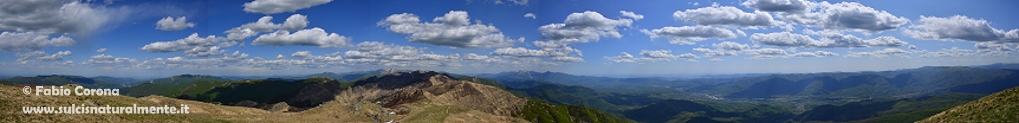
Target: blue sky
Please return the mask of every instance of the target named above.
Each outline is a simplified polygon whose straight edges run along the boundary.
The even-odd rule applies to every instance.
[[[975,1],[875,0],[853,1],[752,0],[746,1],[670,1],[560,0],[551,1],[477,0],[420,1],[412,0],[339,1],[325,0],[259,0],[199,1],[177,0],[158,1],[120,0],[92,1],[57,0],[53,1],[0,1],[0,32],[0,65],[5,75],[67,74],[88,76],[157,77],[187,73],[221,75],[295,75],[324,72],[346,72],[389,68],[434,70],[461,73],[486,73],[521,70],[554,71],[585,75],[614,76],[661,76],[748,73],[788,73],[891,70],[926,66],[977,65],[1019,61],[1015,52],[1019,47],[1019,17],[1011,16],[1019,2],[1006,0]]]

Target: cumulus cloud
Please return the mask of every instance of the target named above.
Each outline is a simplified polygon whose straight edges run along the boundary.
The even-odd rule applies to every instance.
[[[815,52],[799,52],[789,55],[792,57],[827,57],[838,56],[839,54],[831,52],[825,51],[817,51]]]
[[[728,39],[734,38],[738,36],[738,34],[732,32],[732,31],[722,28],[710,26],[691,26],[675,27],[670,26],[652,30],[642,29],[641,32],[650,35],[651,39],[660,38],[665,38],[669,39],[671,44],[686,45],[691,45],[698,41],[705,40],[709,38]]]
[[[590,11],[586,11],[582,13],[573,13],[568,15],[564,23],[556,23],[545,25],[538,28],[541,33],[543,38],[566,44],[585,43],[593,41],[598,41],[602,37],[608,37],[619,38],[623,36],[617,31],[616,27],[623,26],[630,26],[633,21],[629,19],[609,19],[597,12]]]
[[[59,37],[51,38],[47,35],[33,32],[26,32],[22,33],[16,32],[0,32],[0,51],[9,51],[32,50],[39,50],[44,47],[55,46],[70,46],[75,44],[75,41],[72,39],[63,35]]]
[[[68,56],[72,54],[70,51],[62,51],[46,56],[44,56],[37,58],[38,60],[49,61],[63,60],[63,56]]]
[[[731,56],[738,56],[739,53],[745,50],[749,50],[750,49],[749,45],[736,43],[736,42],[725,41],[725,42],[718,43],[716,44],[712,44],[712,46],[716,49],[700,48],[693,48],[693,51],[698,52],[704,53],[705,58],[706,57],[713,58]]]
[[[909,48],[907,49],[912,50],[917,50],[917,47],[915,45],[911,45],[907,47]]]
[[[31,51],[33,52],[21,53],[17,53],[16,56],[19,57],[16,61],[20,64],[26,64],[31,60],[33,59],[43,61],[54,61],[63,60],[63,57],[66,56],[72,55],[73,54],[69,51],[62,51],[52,54],[48,54],[42,51]]]
[[[288,12],[295,12],[296,10],[308,8],[319,5],[328,3],[333,0],[253,0],[255,1],[245,3],[243,4],[245,12],[257,13],[268,14],[272,14]]]
[[[1010,55],[1013,50],[1012,47],[1018,45],[1019,45],[1019,43],[1013,43],[993,42],[981,42],[974,44],[974,46],[977,50],[977,52],[981,53],[986,56],[1005,55]]]
[[[523,15],[525,16],[523,17],[527,18],[536,19],[536,15],[533,13],[527,13]]]
[[[211,35],[204,38],[199,37],[197,33],[194,33],[183,39],[179,39],[174,41],[170,41],[154,42],[146,45],[139,49],[145,51],[159,53],[171,52],[189,50],[194,49],[200,46],[213,46],[218,44],[224,39],[222,38]]]
[[[671,61],[677,59],[692,59],[699,58],[698,56],[691,53],[687,53],[676,55],[672,54],[672,50],[641,50],[640,57],[635,57],[630,54],[626,52],[622,52],[619,56],[607,56],[603,58],[610,60],[616,63],[624,63],[643,62],[666,61]]]
[[[195,24],[191,22],[187,22],[187,21],[186,17],[182,16],[176,19],[172,17],[169,16],[157,21],[156,25],[156,29],[166,31],[175,31],[182,30],[187,28],[191,28],[195,26]]]
[[[503,35],[501,31],[494,26],[488,25],[483,25],[478,23],[470,24],[468,13],[464,11],[451,11],[442,16],[434,18],[432,23],[425,22],[421,22],[418,16],[410,13],[394,14],[379,22],[378,25],[388,27],[388,30],[395,33],[408,35],[408,40],[412,42],[419,42],[443,46],[448,46],[460,48],[491,48],[512,46],[516,42],[522,42],[524,38],[515,39],[510,39]]]
[[[307,21],[307,16],[299,14],[293,14],[285,20],[286,21],[282,24],[280,29],[287,30],[299,30],[304,28],[308,25],[309,21]]]
[[[763,48],[759,49],[755,49],[743,51],[748,54],[762,55],[777,56],[783,56],[788,54],[787,51],[781,49],[771,48]]]
[[[698,52],[704,53],[704,56],[709,58],[718,59],[719,57],[736,56],[742,54],[755,55],[747,59],[770,59],[779,58],[802,57],[823,57],[838,56],[839,54],[831,52],[825,51],[803,52],[798,52],[793,48],[786,50],[774,48],[759,48],[755,49],[747,44],[742,44],[734,42],[728,41],[718,43],[710,45],[715,49],[703,48],[694,48],[693,51]]]
[[[573,56],[560,56],[558,57],[552,57],[552,60],[556,61],[565,62],[583,62],[584,60],[582,58]]]
[[[299,58],[303,58],[310,57],[311,55],[310,51],[300,51],[296,52],[292,54],[291,53],[291,57]]]
[[[0,26],[0,30],[4,30],[20,32],[34,32],[43,34],[66,33],[84,34],[91,33],[109,23],[118,19],[128,12],[127,8],[106,8],[102,6],[95,6],[76,0],[42,0],[38,1],[30,0],[13,0],[0,2],[0,12]]]
[[[505,56],[513,58],[534,58],[547,57],[555,61],[564,62],[568,63],[571,62],[580,62],[585,61],[581,58],[577,56],[583,55],[580,51],[572,48],[563,44],[556,44],[550,41],[535,41],[535,44],[543,49],[529,49],[521,47],[517,47],[499,48],[489,54],[499,56]]]
[[[957,15],[947,18],[921,16],[920,20],[917,24],[909,26],[903,33],[913,38],[927,40],[961,40],[979,42],[997,41],[1006,42],[1019,42],[1019,29],[1014,29],[1010,31],[1005,31],[991,27],[990,23],[982,19],[974,19],[964,16]]]
[[[516,5],[522,5],[526,6],[529,2],[529,0],[506,0]],[[502,0],[491,0],[496,4],[503,4],[506,3]],[[466,0],[469,3],[474,1],[472,0]],[[488,0],[484,0],[486,1]]]
[[[616,27],[625,26],[630,26],[634,19],[642,18],[642,15],[626,11],[621,11],[622,15],[629,19],[612,19],[606,18],[598,12],[588,11],[580,13],[573,13],[567,16],[563,23],[555,23],[542,26],[538,29],[541,33],[544,41],[537,41],[531,42],[541,49],[529,49],[521,47],[509,47],[496,49],[491,55],[507,57],[511,59],[510,64],[516,65],[527,64],[552,65],[556,65],[564,63],[579,62],[585,61],[580,56],[584,55],[580,50],[570,47],[571,44],[594,42],[600,40],[601,37],[610,37],[619,38],[623,36],[617,31]],[[546,57],[556,62],[546,62],[542,59]]]
[[[302,29],[307,26],[308,22],[305,15],[298,14],[294,14],[289,17],[286,20],[283,24],[277,24],[270,21],[274,18],[271,16],[264,16],[258,19],[257,21],[244,24],[238,27],[233,28],[224,32],[227,34],[227,39],[233,41],[242,41],[246,38],[257,35],[262,32],[270,32],[277,29],[289,30],[290,31]]]
[[[922,58],[937,57],[953,57],[970,56],[974,55],[974,51],[973,50],[965,49],[960,49],[957,47],[952,46],[954,47],[948,48],[942,48],[941,50],[937,51],[932,51],[924,50],[912,52],[910,53],[917,54]]]
[[[137,60],[128,58],[121,58],[110,56],[112,55],[99,54],[99,55],[92,56],[89,60],[84,63],[87,64],[98,64],[115,65],[113,64],[120,65],[130,65],[137,62]]]
[[[816,40],[806,35],[789,33],[790,32],[777,32],[773,33],[755,33],[749,39],[755,42],[767,45],[790,47],[801,47],[824,48],[837,48],[860,47],[896,47],[909,44],[906,42],[890,36],[882,36],[871,39],[861,39],[851,35],[846,35],[838,33],[826,32],[817,33],[821,38],[820,40]]]
[[[101,48],[97,50],[96,51],[96,52],[101,54],[106,52],[108,50],[105,48]]]
[[[402,46],[389,44],[385,44],[381,42],[376,42],[372,41],[370,42],[363,42],[356,45],[357,46],[356,50],[350,50],[343,53],[346,57],[345,62],[351,64],[381,65],[388,66],[442,66],[459,64],[452,62],[460,58],[460,54],[453,54],[445,55],[430,53],[424,53],[425,48],[420,48],[409,46]]]
[[[631,18],[635,20],[640,20],[644,18],[644,16],[640,14],[637,14],[633,12],[629,11],[621,10],[620,13],[623,17]]]
[[[286,31],[280,30],[274,33],[270,33],[260,36],[253,41],[251,45],[263,45],[282,46],[287,45],[310,46],[317,46],[320,48],[348,46],[350,45],[350,38],[333,33],[327,33],[322,28],[315,28],[307,29],[298,31],[293,33]]]
[[[834,3],[834,4],[824,1],[825,2],[815,3],[818,9],[809,12],[790,14],[782,14],[782,19],[788,21],[804,25],[819,27],[826,29],[832,29],[839,30],[846,29],[869,33],[872,32],[879,32],[894,29],[910,21],[904,17],[898,17],[882,10],[877,10],[856,2],[844,2]],[[802,1],[790,2],[790,4],[804,2]],[[747,1],[750,2],[762,3],[760,1]],[[777,9],[774,11],[781,11]]]
[[[868,52],[851,52],[845,56],[847,57],[858,58],[860,57],[869,56],[877,58],[884,58],[889,56],[890,55],[894,55],[902,57],[909,57],[905,55],[910,53],[906,51],[901,49],[895,48],[884,48],[886,49],[872,51]]]
[[[519,57],[545,57],[552,56],[552,53],[547,52],[542,50],[527,49],[522,47],[514,47],[510,48],[501,48],[497,49],[490,54],[495,55],[510,56]]]
[[[795,13],[801,13],[809,11],[808,9],[814,4],[808,1],[802,0],[748,0],[741,3],[743,5],[747,7],[754,8],[758,10],[769,12],[774,12]]]
[[[774,20],[772,16],[765,12],[761,12],[747,13],[735,7],[729,6],[711,6],[713,7],[708,7],[693,9],[688,9],[684,11],[677,11],[673,13],[673,17],[678,20],[694,23],[698,25],[711,25],[734,26],[750,27],[757,26],[773,26],[782,24],[780,21]]]
[[[219,47],[217,46],[213,46],[209,47],[205,46],[198,46],[184,52],[185,55],[189,57],[202,57],[215,56],[219,56],[224,55],[226,51],[224,50],[219,50]]]

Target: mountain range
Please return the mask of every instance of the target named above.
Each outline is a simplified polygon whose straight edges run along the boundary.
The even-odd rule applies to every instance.
[[[1019,64],[994,64],[981,66],[946,66],[886,71],[785,74],[757,74],[741,76],[717,76],[698,78],[616,78],[572,75],[567,73],[522,71],[469,75],[430,71],[382,70],[341,73],[326,72],[301,76],[245,77],[223,77],[185,74],[143,81],[127,78],[105,77],[86,77],[66,75],[43,75],[32,77],[13,77],[0,80],[5,86],[12,87],[24,85],[59,85],[74,84],[94,88],[121,88],[124,100],[186,102],[206,106],[214,109],[263,110],[271,113],[257,115],[272,115],[276,113],[298,113],[311,116],[320,116],[330,108],[345,107],[346,111],[365,112],[351,116],[323,118],[344,121],[418,121],[441,122],[468,121],[487,122],[494,121],[565,122],[838,122],[911,122],[926,119],[942,120],[931,116],[973,116],[980,113],[962,109],[951,109],[959,105],[978,105],[966,102],[974,101],[983,96],[1019,86]],[[254,120],[221,119],[209,117],[205,120],[250,121],[262,121]],[[1015,105],[1007,102],[997,101],[989,104]],[[969,113],[938,113],[943,111],[950,112],[969,111]],[[25,116],[16,118],[35,119],[40,117]],[[88,100],[66,99],[71,102]],[[378,107],[370,110],[363,106]],[[484,116],[489,120],[476,120]],[[420,113],[440,115],[436,117]],[[208,111],[210,116],[219,115]],[[975,108],[989,103],[981,103]]]

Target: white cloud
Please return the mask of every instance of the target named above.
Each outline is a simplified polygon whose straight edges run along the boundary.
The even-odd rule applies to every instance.
[[[119,58],[108,55],[103,54],[99,54],[99,55],[92,56],[87,62],[84,63],[89,64],[106,64],[129,65],[136,62],[138,61],[133,59],[127,58]]]
[[[527,13],[523,16],[526,18],[536,19],[536,15],[533,13]]]
[[[371,41],[372,42],[363,42],[356,45],[357,49],[344,52],[346,58],[344,62],[355,65],[373,65],[396,66],[441,66],[454,65],[459,63],[453,62],[460,58],[460,54],[455,54],[443,55],[431,53],[424,53],[425,48],[419,48],[415,47],[394,45]]]
[[[754,8],[758,10],[769,12],[774,12],[795,13],[801,13],[809,11],[809,9],[814,3],[808,1],[802,0],[748,0],[741,3],[743,5],[747,7]]]
[[[529,0],[507,0],[509,1],[515,3],[513,4],[522,5],[527,5],[529,2]]]
[[[157,21],[156,25],[157,25],[156,29],[166,31],[176,31],[194,27],[195,25],[194,23],[188,22],[187,21],[186,17],[182,16],[176,19],[172,17],[169,16]]]
[[[856,2],[841,2],[833,4],[826,2],[816,3],[818,10],[804,13],[786,14],[781,15],[782,19],[788,21],[804,25],[820,27],[826,29],[834,29],[838,30],[845,29],[849,29],[867,33],[874,32],[879,32],[899,28],[897,27],[910,21],[904,17],[898,17],[882,10],[876,10],[872,8]]]
[[[295,12],[296,10],[308,8],[319,5],[328,3],[333,0],[253,0],[255,1],[245,3],[243,4],[245,12],[257,13],[268,14],[272,14],[288,12]]]
[[[974,19],[964,16],[956,15],[949,18],[945,18],[922,16],[920,20],[917,24],[909,26],[903,33],[913,38],[927,40],[960,40],[980,42],[992,41],[1011,42],[1019,42],[1019,29],[1014,29],[1010,31],[1006,31],[994,28],[990,26],[990,23],[982,19]]]
[[[292,54],[291,53],[291,57],[300,58],[305,58],[310,57],[312,56],[310,52],[311,51],[299,51],[297,52],[296,52]]]
[[[304,28],[308,25],[307,16],[299,14],[293,14],[285,20],[282,24],[273,23],[270,21],[274,18],[271,16],[264,16],[258,19],[257,21],[244,24],[238,27],[233,28],[223,32],[227,34],[227,40],[235,42],[243,42],[246,38],[258,35],[258,34],[263,32],[282,31],[296,31]]]
[[[908,48],[910,50],[917,50],[917,47],[914,45],[909,45]]]
[[[510,2],[511,2],[516,5],[522,5],[526,6],[529,2],[529,0],[506,0]],[[506,3],[501,0],[491,0],[496,4],[501,4]],[[473,2],[473,0],[465,0],[469,3]],[[488,0],[484,0],[486,1]]]
[[[280,29],[287,30],[291,30],[291,31],[295,30],[299,30],[304,28],[308,25],[309,21],[307,21],[307,16],[299,14],[293,14],[285,20],[285,22],[281,25]]]
[[[468,53],[466,54],[464,59],[467,60],[481,60],[488,59],[489,57],[484,55],[480,55],[473,53]]]
[[[622,53],[618,56],[611,56],[613,57],[606,56],[605,59],[610,60],[611,60],[616,63],[631,63],[636,62],[636,60],[631,54],[624,52],[620,52]]]
[[[665,38],[670,39],[670,44],[687,45],[691,45],[698,41],[704,40],[708,38],[729,39],[737,37],[737,34],[729,30],[723,28],[708,26],[690,26],[676,27],[668,26],[659,29],[649,30],[643,29],[640,31],[651,36],[652,39],[659,38]]]
[[[712,46],[718,49],[728,51],[739,51],[748,50],[751,48],[750,46],[746,44],[742,44],[734,42],[729,41],[725,41],[716,44],[712,44]]]
[[[986,56],[1003,55],[1010,55],[1013,50],[1012,47],[1013,46],[1019,45],[1019,43],[1012,43],[990,42],[979,42],[974,44],[974,46],[977,50],[977,52],[979,52]]]
[[[790,55],[788,56],[795,57],[827,57],[838,56],[838,54],[836,53],[824,51],[818,51],[814,52],[798,52]]]
[[[759,49],[754,49],[743,51],[748,54],[762,55],[779,56],[783,56],[788,54],[785,50],[773,48],[763,48]]]
[[[226,51],[224,50],[219,50],[219,47],[217,46],[210,46],[212,47],[204,46],[198,46],[184,52],[185,55],[189,57],[202,57],[215,56],[219,56],[224,55]]]
[[[105,48],[101,48],[97,50],[96,51],[96,52],[101,54],[106,52],[108,50]]]
[[[597,41],[602,37],[608,37],[619,38],[623,36],[615,29],[619,26],[630,26],[633,21],[629,19],[610,19],[606,18],[597,12],[590,11],[586,11],[582,13],[573,13],[569,15],[563,23],[556,23],[545,25],[538,28],[541,33],[543,38],[546,39],[565,44],[585,43],[593,41]]]
[[[63,60],[63,56],[68,56],[72,54],[70,51],[62,51],[46,56],[44,56],[37,58],[38,60],[49,61]]]
[[[516,59],[518,63],[523,58],[533,58],[537,59],[543,57],[548,57],[552,60],[560,62],[568,63],[573,62],[580,62],[585,61],[578,56],[582,56],[582,53],[578,50],[572,48],[563,44],[556,44],[550,41],[535,41],[535,44],[543,49],[529,49],[521,47],[517,47],[499,48],[489,54],[499,56],[507,56]],[[533,61],[526,61],[529,62],[535,62]]]
[[[552,54],[542,50],[538,50],[528,49],[521,47],[513,47],[509,48],[501,48],[497,49],[490,54],[495,55],[510,56],[517,57],[545,57],[552,56]]]
[[[585,61],[581,58],[572,56],[560,56],[558,57],[552,57],[552,60],[556,61],[565,62],[581,62]]]
[[[905,55],[910,53],[906,51],[901,49],[895,48],[886,48],[882,50],[877,50],[869,52],[851,52],[845,56],[848,57],[857,58],[865,56],[869,56],[877,58],[884,58],[890,55],[894,55],[902,57],[909,57]]]
[[[74,40],[68,37],[61,35],[60,37],[50,38],[45,34],[41,34],[33,32],[26,32],[22,33],[14,32],[0,32],[0,51],[8,51],[31,50],[39,50],[44,47],[55,46],[70,46],[75,44]]]
[[[54,61],[63,60],[63,56],[68,56],[72,54],[70,51],[61,51],[53,54],[47,55],[48,54],[42,51],[34,51],[32,52],[22,53],[18,53],[15,55],[19,58],[15,61],[20,63],[18,64],[27,64],[29,60],[36,59],[36,60],[47,61]]]
[[[284,59],[285,57],[281,54],[277,54],[279,55],[275,58],[278,59]]]
[[[644,18],[644,16],[640,14],[635,14],[634,12],[622,10],[621,9],[620,14],[624,17],[626,17],[631,18],[635,20],[640,20]]]
[[[761,26],[774,26],[782,24],[781,22],[773,19],[771,15],[765,12],[761,12],[747,13],[735,7],[727,6],[718,7],[717,5],[712,7],[707,7],[695,9],[688,9],[684,11],[677,11],[672,14],[675,19],[693,23],[700,25],[711,25],[734,26],[748,27]]]
[[[311,46],[317,46],[320,48],[348,46],[350,45],[350,38],[333,33],[327,33],[322,28],[315,28],[307,29],[298,31],[294,33],[289,32],[280,30],[274,33],[270,33],[262,35],[255,39],[252,43],[252,45],[264,45],[281,46],[288,45]]]
[[[612,61],[616,63],[623,63],[644,62],[667,61],[671,61],[677,59],[695,59],[700,57],[691,53],[687,53],[676,55],[672,54],[672,50],[641,50],[640,57],[635,57],[628,53],[624,52],[617,56],[605,56],[604,58]]]
[[[755,55],[748,58],[749,59],[770,59],[779,58],[802,57],[821,57],[838,56],[839,54],[831,52],[826,51],[804,52],[796,52],[796,48],[790,48],[786,50],[775,48],[759,48],[755,49],[747,44],[742,44],[734,42],[728,41],[723,42],[710,45],[715,49],[701,48],[694,48],[693,51],[704,53],[704,56],[713,59],[712,61],[720,60],[719,57],[736,56],[740,54],[744,54]],[[788,53],[793,52],[795,53]]]
[[[102,6],[95,6],[76,0],[42,0],[38,1],[28,0],[12,0],[0,2],[0,12],[0,30],[14,31],[19,32],[33,32],[45,34],[62,33],[71,33],[87,35],[103,27],[108,23],[123,18],[128,11],[127,7],[115,8],[106,8]]]
[[[925,58],[930,57],[954,57],[969,56],[974,55],[974,51],[973,50],[965,49],[960,49],[957,47],[955,47],[954,46],[949,49],[943,48],[941,50],[934,52],[924,50],[912,52],[911,53],[917,54],[921,57]]]
[[[154,52],[159,53],[181,51],[193,49],[199,46],[211,46],[219,44],[223,39],[212,35],[210,35],[204,38],[199,37],[197,33],[194,33],[183,39],[180,39],[173,41],[154,42],[144,46],[139,50],[144,50],[150,52]]]
[[[421,42],[435,45],[448,46],[460,48],[491,48],[512,46],[516,42],[522,42],[524,38],[520,38],[515,40],[505,37],[499,29],[494,26],[488,25],[483,25],[479,23],[471,24],[468,17],[468,13],[464,11],[451,11],[442,16],[434,18],[432,23],[420,22],[418,16],[409,13],[395,14],[388,17],[384,20],[377,23],[381,26],[387,26],[389,31],[400,34],[408,34],[408,40],[412,42]]]
[[[755,42],[767,45],[787,47],[801,47],[824,48],[837,48],[860,47],[896,47],[906,45],[906,42],[890,36],[882,36],[871,39],[861,39],[854,36],[831,32],[817,32],[817,35],[820,35],[821,39],[820,40],[816,40],[808,36],[800,34],[795,34],[787,32],[777,32],[773,33],[765,33],[767,34],[757,33],[753,34],[749,39]]]

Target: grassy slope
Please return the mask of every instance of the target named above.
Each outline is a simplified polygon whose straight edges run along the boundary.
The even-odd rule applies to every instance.
[[[544,102],[530,101],[529,99],[523,110],[513,115],[516,117],[520,117],[532,122],[551,123],[553,122],[558,123],[576,123],[585,122],[608,123],[624,123],[629,121],[617,118],[611,115],[603,113],[597,110],[577,105],[570,105],[566,106],[562,105],[557,105]]]
[[[983,97],[978,100],[967,103],[942,112],[919,122],[999,122],[1012,122],[1019,121],[1019,87],[1009,89]]]

